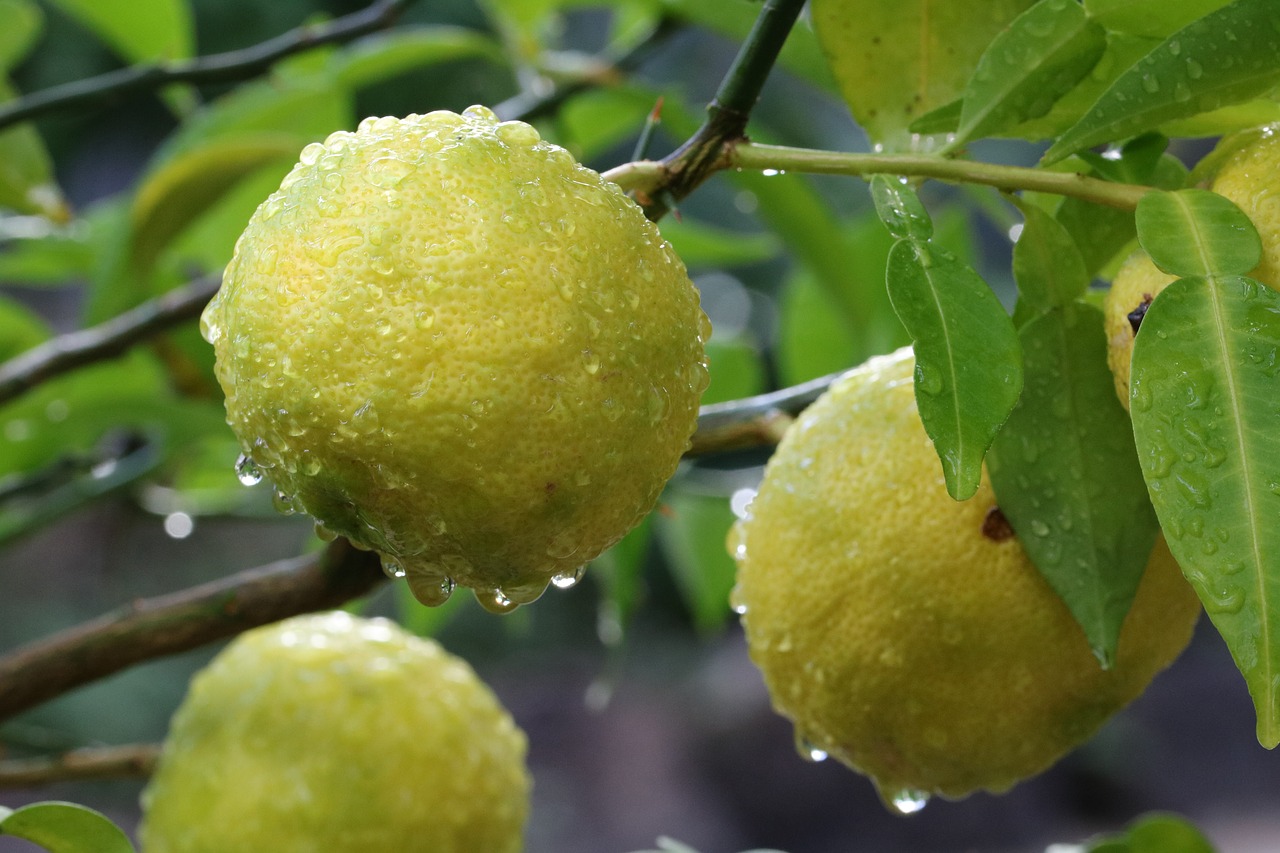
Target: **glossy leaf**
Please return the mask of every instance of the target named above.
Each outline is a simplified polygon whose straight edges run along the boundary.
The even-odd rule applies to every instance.
[[[1024,223],[1013,249],[1012,269],[1018,290],[1019,305],[1033,313],[1068,304],[1082,295],[1089,284],[1090,278],[1083,259],[1072,236],[1062,224],[1042,208],[1024,201],[1018,201],[1017,205],[1024,215]]]
[[[1226,4],[1229,0],[1084,0],[1084,6],[1090,17],[1111,31],[1148,37],[1163,38]]]
[[[955,146],[971,139],[983,137],[1048,113],[1056,101],[1079,83],[1097,63],[1106,49],[1105,30],[1088,18],[1077,0],[1041,0],[1020,15],[1002,32],[998,34],[983,54],[965,90]]]
[[[51,853],[134,853],[134,849],[127,836],[104,815],[92,809],[71,803],[50,801],[37,803],[22,807],[0,817],[0,836],[6,835],[27,840],[39,845]]]
[[[1014,325],[995,295],[977,273],[949,253],[928,243],[900,240],[890,252],[887,270],[888,292],[894,308],[913,341],[915,353],[915,394],[922,421],[939,454],[949,495],[960,501],[972,496],[979,483],[983,458],[994,436],[1016,402],[1022,385],[1021,352]]]
[[[725,497],[696,494],[688,489],[677,488],[668,491],[663,500],[664,509],[655,516],[655,525],[660,543],[670,563],[674,578],[695,625],[703,631],[715,630],[723,625],[729,614],[729,596],[735,580],[736,567],[724,544],[735,518]]]
[[[870,183],[872,196],[878,216],[885,227],[894,237],[921,241],[928,241],[934,232],[932,220],[913,189],[900,179],[885,175],[874,175]]]
[[[1144,486],[1128,418],[1114,393],[1101,310],[1077,303],[1058,306],[1025,325],[1020,332],[1025,374],[1021,398],[994,441],[987,461],[1000,507],[1035,565],[1063,600],[1082,627],[1092,650],[1106,668],[1113,664],[1120,632],[1156,538],[1159,527]]]
[[[1258,740],[1269,749],[1280,743],[1280,524],[1280,448],[1276,441],[1275,403],[1280,397],[1280,295],[1252,279],[1236,276],[1218,279],[1196,278],[1176,280],[1158,295],[1147,311],[1134,344],[1129,405],[1144,478],[1171,550],[1231,652],[1254,697]]]
[[[1243,275],[1254,269],[1262,258],[1261,239],[1247,215],[1228,199],[1216,193],[1199,189],[1186,189],[1175,192],[1151,192],[1139,201],[1135,216],[1138,240],[1157,267],[1171,275],[1186,276]]]
[[[0,30],[0,72],[6,72],[11,69],[27,55],[42,31],[44,23],[44,16],[40,8],[31,0],[0,0],[0,20],[4,25]]]
[[[1237,0],[1178,31],[1118,77],[1087,113],[1046,151],[1044,162],[1052,162],[1084,148],[1134,135],[1172,121],[1254,98],[1280,82],[1280,64],[1274,59],[1280,51],[1280,6],[1272,0]]]
[[[1032,5],[1031,0],[988,0],[977,15],[970,4],[956,2],[932,3],[913,0],[816,0],[810,5],[813,25],[847,105],[873,142],[893,151],[913,147],[909,127],[916,119],[959,98],[990,41],[1020,13]]]
[[[92,31],[119,53],[128,62],[133,63],[151,60],[166,60],[189,58],[192,54],[194,41],[191,14],[186,0],[50,0],[58,7]]]

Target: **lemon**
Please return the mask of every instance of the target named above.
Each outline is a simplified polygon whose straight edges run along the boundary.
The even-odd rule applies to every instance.
[[[188,694],[174,717],[156,772],[143,795],[144,820],[139,834],[145,853],[369,853],[374,850],[401,853],[515,853],[520,850],[530,791],[524,735],[467,663],[384,619],[362,619],[340,612],[298,617],[242,634],[194,678]]]
[[[996,507],[986,476],[974,498],[959,503],[949,498],[935,454],[915,408],[912,351],[905,349],[867,362],[838,382],[792,424],[769,464],[757,495],[729,539],[740,572],[733,600],[742,617],[752,658],[762,672],[775,708],[795,723],[798,744],[817,757],[826,753],[872,778],[884,799],[903,811],[913,810],[930,794],[959,798],[979,789],[999,792],[1042,770],[1091,735],[1111,715],[1135,697],[1187,644],[1199,611],[1198,601],[1161,541],[1153,554],[1123,630],[1114,667],[1102,670],[1070,612],[1031,563]]]
[[[370,119],[304,149],[297,165],[254,214],[238,243],[221,290],[203,315],[202,331],[215,348],[228,421],[244,448],[248,478],[261,472],[275,482],[282,506],[311,513],[325,530],[380,553],[390,574],[405,574],[420,601],[439,604],[457,584],[474,589],[482,604],[499,612],[536,598],[552,579],[569,586],[585,564],[628,532],[650,510],[689,442],[708,375],[703,346],[710,329],[682,262],[632,200],[524,122],[499,122],[489,109],[475,106],[465,111]]]
[[[1275,289],[1280,289],[1280,138],[1275,127],[1264,127],[1226,139],[1209,157],[1216,161],[1210,188],[1233,202],[1251,219],[1261,238],[1264,256],[1249,276]],[[1118,272],[1105,301],[1106,329],[1109,343],[1108,358],[1121,402],[1128,408],[1130,363],[1135,333],[1128,315],[1137,310],[1139,319],[1145,306],[1175,278],[1159,270],[1146,254],[1139,251],[1127,259]]]

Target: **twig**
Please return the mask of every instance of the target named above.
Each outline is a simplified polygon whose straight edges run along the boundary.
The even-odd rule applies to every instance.
[[[379,0],[364,10],[320,24],[302,26],[259,44],[238,50],[194,59],[136,65],[36,92],[0,105],[0,129],[53,111],[116,99],[135,92],[149,90],[177,83],[207,83],[246,79],[262,74],[282,58],[326,44],[343,42],[388,27],[412,0]]]
[[[54,756],[0,760],[0,789],[9,789],[40,786],[58,782],[81,781],[150,776],[161,750],[160,745],[147,743],[100,747],[85,747]]]
[[[7,719],[42,702],[146,660],[186,651],[290,616],[338,606],[370,592],[385,579],[377,555],[357,550],[344,539],[337,539],[322,552],[284,560],[166,596],[139,600],[113,613],[20,648],[0,658],[0,720]]]
[[[697,428],[686,456],[693,457],[747,448],[775,445],[792,419],[821,395],[830,385],[843,375],[841,371],[769,393],[727,402],[703,406],[700,411]]]
[[[764,0],[761,11],[707,109],[708,118],[695,134],[662,162],[663,178],[659,192],[636,195],[649,218],[656,221],[668,212],[672,205],[687,196],[710,176],[723,168],[727,144],[741,140],[745,133],[751,111],[804,4],[804,0]]]
[[[1139,199],[1153,189],[1147,186],[1117,183],[1072,172],[1060,172],[927,155],[847,153],[730,141],[723,146],[719,159],[709,166],[713,169],[772,170],[868,177],[875,174],[930,178],[952,183],[985,185],[1008,191],[1027,190],[1052,193],[1130,211],[1135,209]],[[625,190],[648,196],[667,189],[671,176],[667,161],[639,161],[621,165],[602,174]]]
[[[198,315],[219,287],[222,275],[215,273],[168,292],[94,327],[58,336],[15,357],[0,365],[0,406],[44,382],[82,366],[121,354],[137,343]]]

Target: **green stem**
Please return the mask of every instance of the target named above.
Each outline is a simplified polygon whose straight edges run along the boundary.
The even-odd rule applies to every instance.
[[[1008,191],[1026,190],[1058,194],[1124,210],[1134,211],[1140,198],[1153,189],[1145,186],[1117,183],[1089,177],[1073,172],[1054,172],[1035,168],[1008,166],[926,155],[844,153],[748,143],[741,143],[726,151],[718,167],[757,171],[769,170],[868,177],[875,174],[930,178],[952,183],[985,185]],[[644,161],[620,166],[605,173],[605,177],[617,183],[625,190],[649,190],[670,180],[666,163]]]

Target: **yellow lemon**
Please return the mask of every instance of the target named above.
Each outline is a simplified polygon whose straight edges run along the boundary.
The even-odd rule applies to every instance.
[[[242,634],[197,675],[173,720],[156,773],[143,795],[144,819],[139,837],[146,853],[368,853],[375,850],[402,853],[518,853],[529,804],[530,780],[525,766],[526,738],[503,707],[465,662],[386,621],[336,612],[294,618]]]
[[[627,533],[650,510],[688,445],[708,376],[703,347],[710,330],[684,266],[633,201],[524,122],[501,122],[484,106],[464,111],[371,119],[303,150],[299,163],[253,215],[201,326],[214,348],[229,421],[245,452],[245,478],[266,474],[277,486],[281,504],[313,514],[324,530],[381,553],[390,574],[407,574],[416,595],[427,604],[442,601],[457,583],[474,589],[482,604],[499,612],[536,598],[552,580],[571,585],[582,566]]]
[[[1280,289],[1280,138],[1275,127],[1263,127],[1224,140],[1219,149],[1209,155],[1213,164],[1211,189],[1232,201],[1250,218],[1258,231],[1263,247],[1262,260],[1249,275],[1274,289]],[[1130,362],[1136,329],[1134,323],[1139,322],[1146,305],[1175,278],[1158,269],[1146,254],[1139,251],[1126,260],[1118,272],[1105,301],[1106,329],[1109,343],[1108,358],[1121,402],[1128,408]]]
[[[740,570],[734,603],[742,614],[751,656],[762,672],[775,708],[794,722],[799,745],[816,755],[828,754],[872,778],[885,800],[908,812],[933,793],[956,799],[983,788],[997,793],[1042,770],[1093,734],[1104,721],[1138,694],[1187,645],[1200,607],[1162,541],[1152,556],[1122,633],[1114,667],[1102,670],[1070,612],[1031,563],[998,510],[985,476],[975,497],[959,503],[948,497],[937,458],[915,408],[912,351],[904,349],[853,370],[797,419],[772,457],[757,495],[729,540]]]

